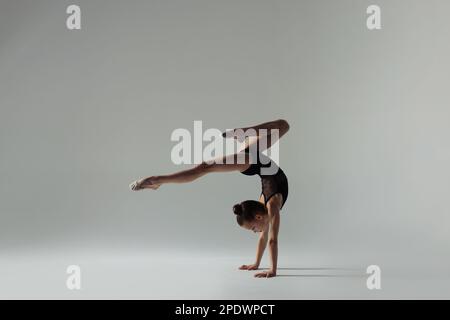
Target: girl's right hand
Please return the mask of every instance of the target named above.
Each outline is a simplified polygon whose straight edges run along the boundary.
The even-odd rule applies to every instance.
[[[256,270],[260,267],[259,266],[258,264],[252,264],[248,265],[243,265],[238,268],[241,270]]]

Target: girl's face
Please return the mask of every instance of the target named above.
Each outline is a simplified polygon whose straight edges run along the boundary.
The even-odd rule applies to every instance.
[[[246,221],[243,225],[244,228],[254,232],[261,232],[265,230],[269,222],[269,219],[268,214],[256,214],[254,219],[251,221]]]

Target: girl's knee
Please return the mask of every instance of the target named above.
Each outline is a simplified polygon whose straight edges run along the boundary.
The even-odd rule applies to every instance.
[[[196,169],[201,172],[210,172],[214,170],[215,163],[211,163],[203,162],[196,166]]]

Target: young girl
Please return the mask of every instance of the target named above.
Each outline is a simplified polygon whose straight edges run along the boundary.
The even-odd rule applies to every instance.
[[[267,271],[256,273],[254,277],[276,277],[278,250],[278,236],[280,221],[280,212],[288,196],[288,180],[282,169],[277,166],[272,160],[261,152],[270,147],[289,130],[289,123],[281,119],[250,127],[235,129],[229,132],[225,132],[222,136],[237,138],[237,132],[245,132],[253,128],[256,135],[246,140],[245,147],[237,153],[222,157],[222,161],[204,162],[190,169],[167,175],[153,176],[136,181],[130,184],[130,188],[135,191],[145,189],[158,189],[162,184],[171,183],[184,183],[191,182],[206,174],[214,172],[227,172],[238,171],[247,176],[259,175],[262,183],[262,191],[258,201],[252,200],[247,200],[233,206],[233,211],[236,216],[237,222],[243,228],[260,233],[256,254],[256,261],[252,264],[239,266],[241,270],[257,270],[268,241],[271,263],[271,268]],[[259,141],[263,138],[268,140],[262,147]],[[263,169],[274,168],[269,174]],[[278,135],[274,135],[271,130],[278,130]]]

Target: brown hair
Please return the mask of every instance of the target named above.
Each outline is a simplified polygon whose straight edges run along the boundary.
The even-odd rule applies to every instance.
[[[233,211],[236,216],[237,222],[241,227],[243,225],[245,221],[252,221],[257,213],[262,214],[267,214],[267,210],[265,206],[261,202],[253,200],[247,200],[233,206]]]

